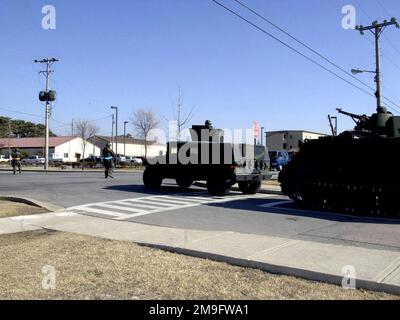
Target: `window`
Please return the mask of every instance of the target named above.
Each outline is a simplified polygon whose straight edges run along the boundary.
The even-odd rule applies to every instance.
[[[64,153],[64,158],[68,158],[68,153]]]

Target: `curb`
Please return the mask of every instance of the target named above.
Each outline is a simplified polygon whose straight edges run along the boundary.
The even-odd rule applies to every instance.
[[[292,276],[304,279],[309,280],[338,285],[342,285],[343,276],[325,273],[303,269],[285,266],[276,265],[263,262],[227,256],[221,254],[211,253],[196,250],[157,244],[134,242],[139,245],[147,247],[190,256],[199,258],[208,259],[213,261],[222,262],[241,267],[257,269],[275,274],[282,275]],[[389,294],[400,295],[400,286],[363,279],[356,279],[356,290],[363,289],[373,291],[388,293]]]
[[[281,191],[268,189],[264,189],[262,188],[259,192],[259,193],[266,194],[282,195],[286,195]],[[201,182],[195,182],[194,185],[198,187],[206,188],[206,184]],[[232,187],[231,190],[236,191],[240,191],[238,187]]]
[[[65,209],[65,208],[56,205],[51,203],[39,201],[37,200],[24,197],[9,196],[5,195],[7,196],[0,196],[0,200],[5,200],[15,202],[23,203],[34,206],[42,208],[50,212],[53,212]]]

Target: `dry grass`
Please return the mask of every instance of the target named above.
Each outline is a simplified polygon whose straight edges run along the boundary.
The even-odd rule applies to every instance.
[[[338,286],[309,281],[286,276],[273,275],[257,270],[231,266],[227,264],[172,253],[140,246],[127,242],[114,241],[66,233],[43,231],[30,232],[0,236],[0,253],[1,257],[0,274],[0,299],[390,299],[399,297],[359,290],[344,290]],[[44,290],[41,285],[43,276],[41,272],[44,265],[54,266],[57,271],[56,290]]]
[[[10,201],[0,200],[0,218],[16,216],[23,215],[29,215],[42,213],[46,212],[46,210],[42,208],[22,203]]]

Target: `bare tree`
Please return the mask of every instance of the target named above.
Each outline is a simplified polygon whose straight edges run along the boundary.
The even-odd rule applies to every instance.
[[[96,124],[89,120],[85,119],[79,119],[76,123],[75,125],[77,137],[78,135],[82,140],[82,170],[84,170],[85,160],[85,152],[87,144],[89,139],[98,133],[99,129],[96,125]]]
[[[176,136],[176,141],[180,141],[181,137],[181,133],[185,127],[192,119],[194,115],[195,108],[193,107],[187,112],[185,111],[184,102],[184,98],[182,90],[180,86],[178,86],[178,91],[177,96],[173,104],[173,121],[175,122]],[[163,120],[165,120],[166,125],[165,127],[169,130],[171,129],[170,124],[171,119],[163,115],[162,116]]]
[[[142,108],[140,108],[134,112],[132,120],[132,124],[136,132],[140,137],[144,139],[145,153],[145,158],[147,158],[147,150],[148,140],[147,142],[148,135],[151,130],[156,128],[158,126],[159,122],[156,116],[153,111],[149,110],[146,110]]]
[[[182,91],[180,85],[178,88],[178,92],[177,97],[175,103],[174,112],[173,114],[177,129],[177,140],[180,141],[181,133],[185,126],[192,120],[194,113],[194,107],[193,107],[188,111],[190,112],[185,113],[184,106],[184,99]]]

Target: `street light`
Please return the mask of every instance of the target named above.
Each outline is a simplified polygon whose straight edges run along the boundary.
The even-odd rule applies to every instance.
[[[116,140],[115,138],[116,142],[115,153],[118,154],[118,107],[114,106],[111,106],[111,109],[115,109],[116,113],[116,117],[115,126],[116,129],[115,134]]]
[[[354,75],[362,73],[375,73],[376,75],[376,71],[363,70],[357,69],[351,69],[351,73]]]
[[[125,121],[124,124],[124,156],[126,156],[126,124],[128,124],[128,121]]]

